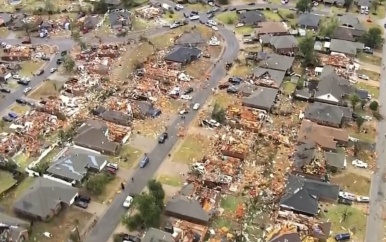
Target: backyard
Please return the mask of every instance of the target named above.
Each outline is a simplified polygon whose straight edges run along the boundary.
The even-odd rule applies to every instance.
[[[252,74],[252,66],[250,66],[244,65],[238,64],[231,69],[230,73],[232,76],[243,77],[247,76],[248,75]]]
[[[296,88],[296,83],[292,83],[291,81],[288,81],[284,83],[283,86],[283,90],[285,94],[290,95],[293,93],[294,93],[294,92]]]
[[[358,55],[358,59],[361,61],[375,65],[380,66],[382,62],[382,57],[373,54],[359,53]]]
[[[17,114],[22,115],[24,114],[31,109],[30,106],[26,105],[22,105],[15,103],[15,104],[9,107],[10,111],[17,113]]]
[[[211,104],[212,105],[216,104],[216,103],[222,108],[226,109],[229,105],[234,104],[235,104],[238,102],[237,97],[226,93],[227,92],[219,91],[213,98]]]

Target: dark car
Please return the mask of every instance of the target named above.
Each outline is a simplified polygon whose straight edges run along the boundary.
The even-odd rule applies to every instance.
[[[17,83],[25,86],[29,85],[29,81],[22,80],[18,80]]]
[[[63,61],[60,57],[58,60],[57,58],[56,64],[59,65],[63,63]]]
[[[7,116],[3,116],[2,119],[3,121],[8,122],[12,122],[13,120],[13,119]]]
[[[208,15],[208,19],[212,19],[215,15],[216,14],[212,13]]]
[[[204,21],[200,19],[199,21],[201,24],[205,24],[205,21]]]
[[[240,84],[242,81],[242,79],[238,77],[231,77],[227,80],[231,83],[234,84]]]
[[[221,12],[225,12],[228,11],[228,8],[226,7],[222,9]]]
[[[0,92],[6,93],[10,93],[12,91],[10,89],[4,88],[0,88]]]
[[[40,58],[42,59],[40,60],[49,61],[50,59],[50,58],[46,56],[44,56]]]
[[[199,15],[198,11],[191,11],[191,15]]]
[[[207,11],[207,14],[212,14],[210,13],[216,12],[212,9],[211,9]]]
[[[384,28],[386,28],[386,24],[384,24]]]
[[[61,54],[61,56],[63,56],[67,55],[67,51],[62,51]]]
[[[338,241],[345,241],[350,240],[351,236],[350,237],[350,233],[340,233],[342,234],[338,234],[335,236],[335,240]]]
[[[163,135],[162,133],[158,140],[158,144],[159,142],[160,144],[165,142],[166,141],[168,137],[168,133],[164,132]]]
[[[252,2],[250,3],[247,4],[249,5],[256,5],[256,3]]]
[[[346,199],[341,197],[338,199],[338,203],[341,204],[347,205],[351,206],[353,202],[352,200]]]
[[[191,93],[195,90],[191,87],[187,88],[183,93],[183,95],[186,95]]]
[[[74,205],[81,208],[86,209],[88,207],[88,203],[78,200],[74,202]]]
[[[18,117],[16,113],[11,112],[7,114],[9,115],[8,116],[13,119],[16,119]]]
[[[146,154],[142,160],[141,160],[140,164],[140,168],[144,168],[148,163],[149,161],[149,159]]]
[[[86,203],[90,203],[91,199],[89,196],[85,195],[80,195],[75,199],[78,201],[80,201]]]
[[[16,101],[15,99],[16,103],[24,105],[27,104],[27,101],[23,99],[16,99]]]
[[[236,7],[234,7],[229,10],[231,11],[236,11]]]

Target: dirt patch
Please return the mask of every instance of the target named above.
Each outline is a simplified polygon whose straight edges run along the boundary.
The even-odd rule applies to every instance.
[[[206,75],[209,69],[212,64],[209,60],[205,59],[201,59],[196,61],[195,61],[187,66],[186,69],[187,74],[197,79],[200,79],[205,78]]]
[[[357,194],[357,195],[368,196],[370,189],[371,182],[368,178],[352,173],[346,173],[348,174],[344,174],[333,177],[331,177],[331,183],[340,185],[343,190],[349,192]]]

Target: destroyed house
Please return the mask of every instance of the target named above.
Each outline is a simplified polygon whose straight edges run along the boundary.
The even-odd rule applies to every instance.
[[[110,26],[114,29],[118,28],[129,27],[131,26],[131,22],[130,13],[129,11],[114,11],[110,12],[108,17],[109,17]]]
[[[245,11],[240,13],[239,16],[239,23],[241,23],[248,26],[252,26],[257,24],[266,20],[266,19],[263,13],[259,11],[255,10],[250,10],[252,11]]]
[[[23,46],[20,46],[16,47],[11,47],[10,49],[4,50],[3,55],[2,53],[1,59],[4,61],[25,61],[31,59],[31,53],[32,53],[30,49]]]
[[[207,211],[205,211],[197,200],[180,195],[175,197],[168,201],[165,208],[165,215],[169,216],[190,222],[202,225],[208,225],[210,217]]]
[[[229,105],[226,111],[226,116],[227,124],[231,126],[239,129],[242,128],[247,130],[251,130],[252,132],[256,132],[258,131],[260,127],[259,116],[260,113],[256,110],[253,109],[235,105]]]
[[[286,72],[277,70],[269,69],[258,67],[253,72],[253,82],[257,85],[274,88],[280,88],[280,87],[283,82],[285,74],[285,73]]]
[[[342,127],[343,123],[346,123],[352,120],[352,112],[351,108],[347,107],[339,106],[328,104],[318,102],[314,102],[316,103],[309,104],[304,114],[304,118],[322,125],[339,128]]]
[[[298,176],[288,175],[288,176],[285,194],[282,198],[280,202],[280,206],[282,210],[289,210],[301,214],[309,216],[314,216],[318,214],[319,206],[319,201],[334,202],[338,199],[339,190],[339,186],[329,183],[318,181],[305,179]]]
[[[285,232],[278,234],[274,236],[267,242],[302,242],[302,241],[298,232],[297,231],[293,232],[294,231],[288,231],[290,232]]]
[[[76,136],[74,138],[74,144],[78,146],[84,147],[89,149],[97,151],[103,154],[116,155],[120,152],[121,144],[110,140],[108,136],[109,131],[107,125],[103,121],[95,120],[89,120],[83,124],[76,132]]]
[[[189,64],[190,63],[199,58],[200,58],[201,54],[201,50],[197,48],[193,47],[175,46],[165,57],[165,61],[170,62],[179,63],[183,65]]]
[[[242,103],[243,106],[253,108],[264,110],[268,112],[270,112],[276,101],[277,96],[278,92],[278,89],[268,88],[265,87],[261,87],[258,89],[248,97],[243,98]]]
[[[106,166],[108,162],[104,156],[96,155],[77,154],[73,154],[68,156],[62,157],[55,161],[53,163],[47,170],[47,173],[57,178],[64,180],[68,182],[76,182],[80,183],[84,178],[87,175],[88,171],[93,171],[98,172],[102,171],[105,166]]]
[[[121,125],[126,126],[130,126],[132,121],[132,119],[130,115],[119,111],[111,110],[107,110],[100,114],[100,116],[103,120]]]
[[[315,142],[311,142],[307,143],[298,145],[294,154],[293,169],[292,173],[301,175],[311,179],[319,179],[323,178],[326,172],[325,165],[322,153],[316,146]]]
[[[29,237],[29,233],[28,232],[31,226],[31,223],[8,215],[3,213],[0,213],[0,237],[1,241],[10,242],[23,242],[28,241]]]

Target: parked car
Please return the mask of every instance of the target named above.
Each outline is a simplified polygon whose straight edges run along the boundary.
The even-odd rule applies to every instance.
[[[15,99],[16,103],[24,105],[27,104],[27,101],[23,99],[16,99],[16,101]]]
[[[162,133],[158,140],[158,144],[159,142],[160,144],[165,142],[168,138],[168,133],[164,132],[165,133]]]
[[[50,58],[46,56],[42,56],[41,59],[41,60],[48,61],[50,60]]]
[[[200,19],[200,16],[196,15],[192,15],[194,16],[190,16],[189,19],[193,21],[196,20]]]
[[[81,200],[78,200],[74,202],[74,205],[81,208],[86,209],[88,207],[88,203],[80,201]]]
[[[351,200],[340,197],[339,197],[338,202],[339,204],[350,205],[348,206],[352,205],[353,201]]]
[[[216,13],[212,13],[208,15],[207,18],[210,19],[214,18],[215,14]]]
[[[339,242],[342,241],[346,241],[351,239],[350,233],[340,233],[342,234],[338,234],[335,236],[335,240]]]
[[[216,31],[218,31],[219,30],[217,26],[212,26],[211,28]]]
[[[346,192],[340,191],[339,193],[339,197],[342,198],[347,199],[353,201],[357,200],[356,199],[356,196],[353,194]]]
[[[117,170],[113,168],[109,167],[106,167],[106,171],[110,174],[115,176],[117,172]]]
[[[19,80],[21,77],[18,75],[13,75],[12,78],[16,80]]]
[[[236,11],[236,7],[234,7],[229,10],[231,11]]]
[[[106,167],[111,168],[117,170],[119,170],[119,166],[115,163],[111,163],[111,162],[107,164]]]
[[[146,154],[142,160],[141,160],[140,164],[140,168],[143,168],[148,164],[149,160],[148,156]]]
[[[198,110],[200,106],[200,103],[195,103],[193,107],[193,110]]]
[[[11,90],[6,88],[0,88],[0,92],[7,93],[11,93]]]
[[[359,168],[363,168],[367,169],[368,168],[368,164],[360,160],[356,159],[352,161],[352,165]]]
[[[26,86],[29,85],[30,82],[25,80],[18,80],[17,82],[18,84]]]
[[[373,50],[369,47],[364,47],[363,52],[369,54],[373,54]]]
[[[32,89],[31,87],[28,87],[24,89],[23,92],[25,94],[29,93]]]
[[[63,63],[63,59],[62,58],[58,58],[60,59],[57,59],[56,64],[59,65]]]
[[[43,74],[44,73],[44,69],[42,69],[38,70],[35,74],[35,75],[39,76]]]
[[[87,203],[90,203],[91,199],[89,196],[85,195],[78,195],[76,199],[76,200]]]
[[[357,198],[357,202],[364,203],[369,203],[370,199],[369,197],[363,196],[358,196]]]
[[[226,7],[222,9],[221,12],[225,12],[228,11],[228,8]]]
[[[197,11],[191,11],[191,16],[194,15],[199,15],[199,12]]]
[[[61,54],[61,56],[63,56],[67,55],[67,51],[62,51]]]
[[[19,116],[15,113],[13,112],[9,112],[11,113],[8,113],[8,116],[13,119],[15,119]]]
[[[188,95],[181,95],[180,99],[181,98],[183,100],[192,100],[192,96]]]
[[[180,110],[179,113],[181,115],[188,114],[189,113],[188,110],[184,109],[182,110]]]
[[[249,5],[256,5],[256,3],[252,2],[250,3],[247,4]]]
[[[128,195],[123,203],[123,207],[125,208],[129,208],[131,205],[134,199],[133,197],[129,195],[129,197]]]
[[[185,95],[186,95],[191,93],[195,90],[191,87],[187,88],[183,93]]]
[[[208,20],[207,22],[209,22],[207,23],[213,26],[217,26],[218,25],[216,21],[212,20]]]
[[[358,77],[359,78],[365,80],[369,80],[369,77],[368,76],[363,74],[359,74]]]
[[[53,73],[57,71],[57,68],[51,68],[50,71],[50,73]]]
[[[12,120],[11,118],[7,116],[3,116],[2,119],[3,121],[8,122],[13,122],[13,118]]]

